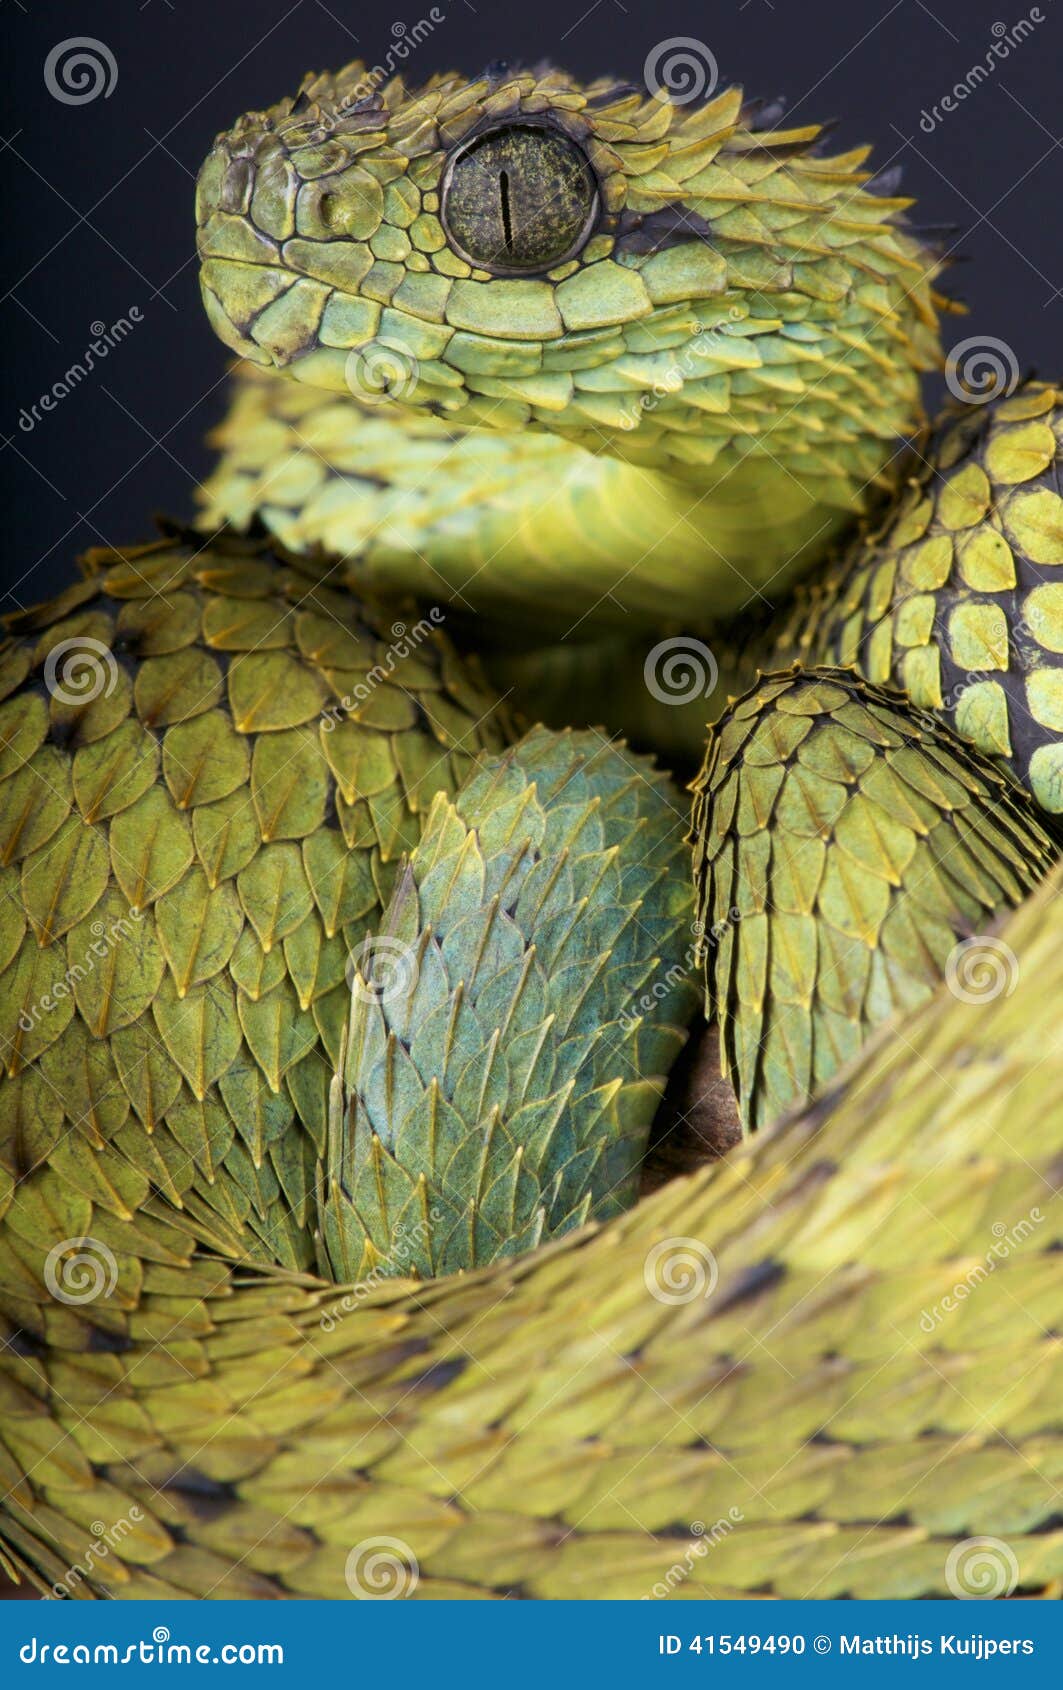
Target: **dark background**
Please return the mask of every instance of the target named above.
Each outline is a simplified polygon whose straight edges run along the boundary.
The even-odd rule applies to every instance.
[[[419,0],[370,5],[327,0],[0,0],[6,51],[2,164],[5,171],[4,360],[4,609],[45,597],[67,580],[79,549],[147,537],[153,511],[190,515],[192,489],[210,461],[202,434],[222,412],[225,352],[210,332],[199,303],[193,250],[192,181],[215,133],[248,107],[266,105],[295,88],[304,69],[330,69],[355,56],[381,61],[399,24],[411,30],[430,8]],[[455,65],[474,74],[490,59],[553,59],[585,77],[612,71],[640,81],[646,56],[664,37],[695,36],[712,49],[724,83],[742,82],[750,94],[786,95],[795,121],[836,119],[839,148],[873,140],[876,163],[904,162],[906,190],[919,196],[922,221],[957,225],[958,264],[948,284],[971,309],[946,327],[950,341],[977,333],[1004,337],[1025,368],[1063,375],[1063,154],[1060,149],[1063,0],[1039,0],[1043,22],[966,102],[927,135],[919,119],[982,59],[994,40],[1032,10],[1023,0],[571,0],[439,0],[445,17],[406,64],[409,80]],[[43,66],[50,48],[72,35],[105,41],[119,71],[111,95],[80,106],[59,104],[44,86]],[[86,350],[93,322],[112,323],[133,305],[144,318],[96,371],[27,433],[18,418]]]

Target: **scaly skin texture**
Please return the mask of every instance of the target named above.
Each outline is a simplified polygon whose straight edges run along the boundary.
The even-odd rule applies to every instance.
[[[848,547],[800,586],[765,626],[765,607],[753,598],[750,614],[707,632],[717,672],[696,687],[698,653],[693,646],[672,690],[633,689],[628,682],[645,665],[651,642],[612,637],[584,645],[572,640],[533,652],[489,656],[492,677],[547,723],[616,718],[640,744],[666,748],[673,758],[701,757],[704,725],[721,717],[729,698],[750,688],[759,671],[823,664],[853,666],[870,682],[897,686],[920,708],[932,711],[978,751],[998,761],[1050,816],[1063,815],[1063,587],[1063,498],[1060,491],[1060,440],[1063,424],[1060,389],[1052,383],[1029,380],[992,405],[954,406],[945,414],[905,482]],[[691,694],[682,705],[674,697],[688,688]]]
[[[227,1300],[262,1356],[273,1353],[272,1292],[303,1299],[316,1332],[314,1283],[436,1273],[489,1263],[631,1205],[655,1106],[696,1001],[687,966],[693,916],[682,795],[663,774],[596,733],[530,735],[461,784],[475,757],[503,746],[511,731],[496,698],[465,670],[431,619],[405,624],[320,582],[320,570],[261,541],[216,540],[205,547],[177,534],[152,545],[90,556],[84,581],[12,622],[0,709],[0,938],[0,1320],[2,1327],[4,1537],[31,1574],[55,1582],[83,1528],[81,1502],[51,1496],[46,1468],[73,1464],[107,1521],[122,1492],[103,1473],[116,1454],[144,1479],[137,1425],[169,1407],[135,1408],[109,1363],[145,1337],[137,1383],[159,1389],[189,1431],[178,1380],[205,1379],[186,1344],[213,1296]],[[137,1556],[176,1542],[154,1509],[135,1513]],[[93,1431],[83,1453],[65,1413],[85,1382],[94,1391],[109,1377],[87,1412]],[[221,1594],[207,1570],[224,1564],[196,1551],[201,1594]],[[102,1275],[103,1297],[85,1299],[86,1257]],[[398,1002],[388,989],[387,969],[411,967]],[[27,1450],[42,1434],[53,1453],[42,1468]],[[118,1593],[110,1576],[76,1592]],[[283,1278],[319,1266],[325,1280]]]
[[[398,1570],[399,1589],[419,1597],[945,1596],[948,1555],[971,1535],[999,1536],[1015,1559],[1021,1592],[1063,1591],[1063,1535],[1059,1528],[1061,1346],[1058,1338],[1060,1209],[1051,1199],[1063,1145],[1063,1061],[1055,1034],[1063,971],[1063,902],[1059,875],[1003,931],[1019,963],[1013,993],[964,1003],[942,993],[861,1058],[842,1100],[745,1145],[724,1163],[672,1183],[618,1220],[476,1274],[418,1286],[389,1281],[361,1293],[196,1256],[179,1217],[147,1247],[144,1217],[124,1223],[81,1198],[75,1222],[127,1246],[137,1274],[120,1297],[67,1308],[26,1283],[36,1326],[5,1354],[5,1542],[49,1583],[83,1559],[93,1520],[134,1522],[71,1595],[348,1598],[345,1569],[350,1551],[385,1536],[400,1539],[421,1565],[419,1583]],[[692,1521],[722,1528],[704,1547]],[[78,1162],[95,1169],[101,1156],[88,1143]],[[706,1297],[712,1250],[720,1279]]]
[[[977,749],[984,712],[945,728],[845,671],[769,677],[723,717],[698,794],[696,862],[722,1045],[749,1126],[819,1087],[819,1102],[625,1211],[655,1100],[690,1007],[691,905],[674,791],[602,735],[534,731],[514,746],[500,710],[434,635],[391,668],[381,613],[318,581],[406,588],[531,633],[602,621],[649,636],[680,625],[711,631],[761,586],[789,577],[899,474],[895,440],[918,420],[917,373],[937,351],[931,271],[892,201],[865,191],[860,156],[818,157],[814,131],[756,134],[735,92],[695,110],[551,73],[368,91],[352,66],[222,137],[199,179],[205,302],[224,340],[258,365],[227,425],[213,515],[263,519],[307,556],[229,540],[115,558],[17,632],[6,708],[3,1167],[3,1535],[15,1565],[76,1595],[354,1596],[380,1537],[399,1542],[399,1587],[418,1596],[956,1595],[970,1536],[1001,1536],[1003,1582],[1041,1595],[1061,1590],[1057,1175],[1063,1146],[1063,1066],[1054,1036],[1063,953],[1058,870],[995,935],[986,930],[1046,872],[1054,849],[1029,800]],[[440,197],[461,145],[513,118],[544,124],[591,159],[601,204],[590,240],[555,272],[518,279],[470,270],[442,229]],[[1053,462],[1041,433],[995,452],[934,508],[964,567],[998,570],[1017,482],[1037,501],[1012,537],[1035,573],[1055,564]],[[118,652],[115,686],[73,707],[42,684],[69,636]],[[955,988],[950,947],[969,932],[1006,947],[1003,989]],[[371,349],[399,340],[406,410],[370,405]],[[937,575],[927,651],[970,636]],[[902,502],[900,519],[862,542],[908,554],[919,518]],[[124,1523],[108,1556],[70,1578],[98,1521]],[[392,993],[379,963],[394,940],[418,969]],[[89,1299],[75,1263],[87,1240],[109,1285]],[[877,1021],[900,1008],[907,1016],[838,1072]],[[1044,653],[1057,607],[1032,606]],[[543,235],[505,229],[507,258]]]
[[[403,852],[416,844],[433,793],[455,790],[478,751],[503,745],[506,728],[493,697],[463,670],[435,627],[368,685],[369,673],[397,647],[391,619],[329,590],[268,546],[232,540],[204,548],[178,540],[92,557],[87,578],[51,604],[18,617],[4,659],[2,837],[4,937],[1,988],[5,1203],[15,1186],[32,1211],[39,1181],[63,1184],[61,1237],[77,1236],[86,1199],[113,1216],[179,1214],[207,1246],[252,1261],[311,1267],[314,1169],[325,1148],[330,1069],[339,1058],[349,1003],[347,964],[378,928]],[[8,1288],[20,1284],[9,1252],[19,1247],[5,1231]],[[59,659],[51,694],[41,679],[51,653]],[[87,672],[67,667],[80,649]],[[82,1166],[84,1143],[100,1154]]]
[[[592,733],[558,735],[539,728],[449,799],[441,794],[382,921],[385,977],[376,991],[359,975],[347,1034],[342,1099],[330,1132],[320,1217],[325,1269],[337,1280],[362,1279],[393,1259],[404,1238],[402,1270],[432,1277],[524,1251],[587,1220],[618,1214],[635,1200],[650,1123],[695,1004],[689,971],[676,969],[693,917],[680,797],[667,778]]]
[[[1050,865],[1056,851],[1027,796],[928,717],[905,708],[901,695],[866,686],[845,669],[770,676],[731,708],[696,783],[694,866],[707,967],[708,1007],[720,1016],[724,1061],[748,1128],[764,1126],[823,1087],[859,1050],[870,1028],[929,997],[962,956],[957,946],[981,934],[999,910],[1019,903]]]
[[[1063,586],[1057,576],[1063,561],[1063,498],[1060,494],[1060,445],[1063,411],[1058,387],[1032,380],[990,408],[968,407],[965,415],[946,419],[921,468],[886,513],[836,567],[800,594],[775,643],[778,658],[856,666],[871,682],[899,685],[917,706],[939,712],[961,737],[1002,763],[1050,815],[1063,815]]]
[[[261,517],[294,547],[323,543],[347,555],[349,580],[395,584],[497,616],[519,605],[522,620],[655,625],[665,616],[703,625],[816,554],[898,474],[899,441],[920,423],[918,373],[938,359],[932,256],[904,229],[905,201],[867,191],[866,149],[833,158],[819,155],[817,127],[759,133],[738,89],[684,108],[606,80],[582,88],[562,73],[501,73],[478,82],[439,76],[413,94],[396,78],[368,99],[361,65],[307,80],[296,97],[244,118],[217,142],[198,179],[197,209],[204,303],[223,341],[264,370],[283,369],[311,391],[260,378],[246,385],[218,439],[227,454],[208,487],[208,522]],[[449,154],[483,124],[546,120],[584,149],[598,179],[602,217],[578,256],[547,274],[517,278],[472,269],[448,244],[439,206]],[[420,421],[380,420],[380,390],[393,392]],[[508,466],[520,430],[520,484]]]

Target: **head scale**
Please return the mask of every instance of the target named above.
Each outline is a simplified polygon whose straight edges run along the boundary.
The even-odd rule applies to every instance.
[[[879,465],[918,414],[918,373],[937,357],[933,261],[903,226],[906,202],[866,191],[865,150],[830,159],[819,153],[817,128],[760,132],[738,89],[685,105],[605,80],[583,87],[562,72],[493,66],[478,82],[440,75],[412,93],[398,77],[379,85],[356,63],[334,75],[307,78],[295,97],[243,118],[216,142],[199,176],[197,205],[203,296],[216,331],[241,356],[321,388],[376,401],[382,387],[405,405],[471,426],[539,427],[653,468],[699,480],[762,448],[783,459],[808,452],[809,430],[857,480],[877,473],[865,447],[872,434]]]

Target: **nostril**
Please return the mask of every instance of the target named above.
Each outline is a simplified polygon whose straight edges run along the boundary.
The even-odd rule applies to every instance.
[[[319,199],[318,208],[321,219],[326,224],[332,224],[335,211],[335,195],[328,193],[323,193]]]

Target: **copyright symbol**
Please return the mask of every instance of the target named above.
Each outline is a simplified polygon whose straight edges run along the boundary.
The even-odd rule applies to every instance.
[[[813,1645],[814,1651],[818,1654],[826,1654],[830,1652],[832,1646],[829,1638],[823,1635],[815,1637]]]

